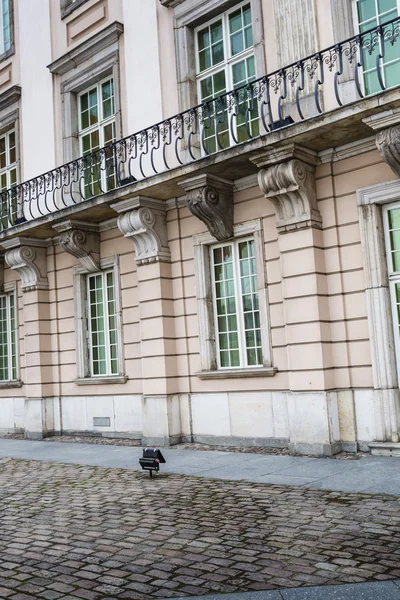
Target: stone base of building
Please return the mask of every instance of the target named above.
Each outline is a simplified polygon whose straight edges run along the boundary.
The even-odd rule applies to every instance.
[[[382,403],[385,397],[379,390],[364,389],[321,392],[296,392],[272,391],[179,394],[171,395],[71,396],[58,398],[0,398],[0,432],[23,432],[27,439],[41,439],[53,435],[90,435],[138,440],[141,444],[151,446],[166,446],[194,442],[216,446],[257,446],[269,448],[288,448],[292,454],[331,456],[341,451],[352,452],[370,452],[369,442],[395,442],[383,435],[384,428],[379,419],[385,412]]]

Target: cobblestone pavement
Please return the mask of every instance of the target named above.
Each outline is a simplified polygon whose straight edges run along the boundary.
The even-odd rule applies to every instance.
[[[217,593],[396,579],[400,578],[400,499],[390,496],[342,493],[255,483],[223,481],[164,473],[152,479],[145,473],[124,470],[0,458],[0,598],[13,600],[46,599],[76,600],[162,598]]]

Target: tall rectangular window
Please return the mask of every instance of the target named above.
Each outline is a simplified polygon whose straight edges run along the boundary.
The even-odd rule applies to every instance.
[[[254,238],[251,238],[211,247],[211,262],[216,339],[218,368],[224,368],[262,366],[263,359],[258,291]]]
[[[220,95],[256,80],[251,11],[250,3],[246,2],[196,29],[196,65],[199,102],[206,104],[203,114],[203,141],[205,152],[210,153],[229,146],[234,142],[242,142],[259,133],[259,126],[257,108],[252,106],[251,99],[243,92],[238,96],[235,108],[234,128],[230,128],[229,119],[232,113],[227,110],[226,99],[216,100]]]
[[[114,272],[111,270],[87,276],[88,325],[89,355],[89,368],[91,376],[101,376],[114,375],[118,374],[118,342],[116,298],[114,276]]]
[[[385,87],[391,87],[400,84],[400,57],[398,53],[398,47],[396,43],[392,45],[388,38],[384,41],[380,40],[370,54],[367,47],[363,50],[363,60],[364,66],[363,71],[365,94],[372,94],[382,90],[379,82],[378,71]],[[379,25],[382,25],[395,18],[400,14],[400,0],[355,0],[355,8],[359,32],[362,33]],[[377,58],[380,53],[383,57],[379,62],[379,68],[377,64]]]
[[[16,327],[16,302],[14,293],[0,295],[0,381],[10,381],[17,380],[17,343],[16,338],[17,334]]]
[[[109,146],[115,139],[115,103],[113,78],[108,78],[79,94],[79,132],[80,154],[85,157],[85,161],[82,193],[86,199],[105,192],[115,187],[115,167],[113,150]]]
[[[383,215],[385,235],[389,280],[395,343],[399,375],[400,377],[400,203],[383,207]]]
[[[11,46],[11,38],[10,15],[10,0],[1,0],[0,21],[0,54],[7,52]]]
[[[15,130],[12,130],[0,136],[0,192],[4,192],[14,186],[17,182],[17,165],[16,142],[16,135]],[[12,190],[10,192],[1,196],[1,204],[0,231],[14,224],[17,214],[16,198],[12,194]]]

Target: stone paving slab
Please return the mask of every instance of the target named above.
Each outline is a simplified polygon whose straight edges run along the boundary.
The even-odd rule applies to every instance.
[[[338,584],[377,582],[388,593],[395,593],[394,581],[400,579],[400,499],[392,496],[341,492],[259,483],[184,476],[165,472],[150,480],[148,474],[131,470],[85,465],[4,458],[0,460],[0,598],[8,600],[100,600],[176,598],[217,594],[231,594],[264,590],[273,592],[269,599],[298,600],[288,588],[311,593],[314,586],[325,586],[321,597],[325,600]],[[364,596],[354,597],[366,600],[369,587],[363,587]],[[394,600],[395,596],[385,595],[385,600]]]
[[[400,457],[365,456],[357,460],[338,460],[304,457],[211,451],[179,450],[171,448],[162,450],[167,461],[166,465],[162,465],[163,472],[207,477],[226,480],[249,481],[293,485],[318,489],[358,492],[383,493],[400,495]],[[31,458],[53,462],[68,463],[139,470],[138,460],[142,453],[142,447],[132,447],[74,443],[0,439],[0,457]]]
[[[198,597],[192,597],[192,600],[400,600],[400,592],[399,581],[393,582],[378,582],[321,587],[323,586],[276,591],[254,592],[236,593],[224,595],[210,595]],[[183,597],[175,600],[185,600]]]

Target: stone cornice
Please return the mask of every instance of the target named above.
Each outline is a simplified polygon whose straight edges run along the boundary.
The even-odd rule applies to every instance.
[[[21,88],[19,85],[15,85],[0,94],[0,112],[12,105],[18,102],[21,96]]]
[[[223,241],[229,239],[233,236],[233,193],[234,185],[232,181],[228,181],[218,177],[207,174],[202,174],[180,182],[179,184],[187,193],[186,197],[189,210],[195,216],[205,223],[210,233],[219,241]]]
[[[158,200],[143,196],[137,196],[112,205],[111,206],[116,212],[121,213],[118,219],[118,227],[125,237],[131,239],[135,250],[135,259],[138,266],[154,262],[170,262],[171,258],[168,244],[166,220],[166,208],[164,203]]]
[[[75,68],[77,65],[94,56],[102,50],[117,42],[119,37],[123,32],[123,24],[117,21],[111,24],[82,43],[47,66],[51,73],[60,75]]]

